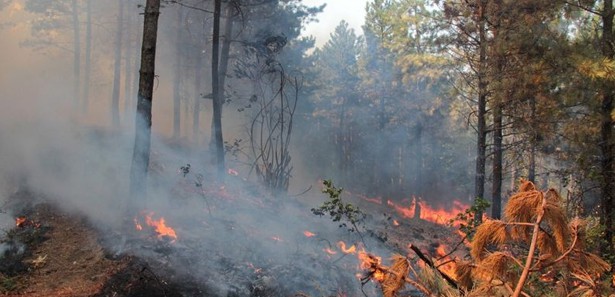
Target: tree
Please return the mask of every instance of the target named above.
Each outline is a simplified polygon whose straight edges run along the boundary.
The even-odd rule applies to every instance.
[[[316,84],[320,90],[313,100],[317,109],[316,113],[333,122],[332,124],[337,125],[335,143],[337,154],[338,173],[344,183],[353,176],[354,170],[352,164],[352,149],[354,136],[352,131],[353,119],[346,115],[358,106],[360,98],[357,89],[359,82],[357,63],[360,39],[355,34],[354,30],[349,27],[347,22],[341,21],[331,34],[330,39],[321,49],[317,49],[314,54],[315,60]]]
[[[84,77],[83,88],[82,107],[82,111],[87,112],[89,105],[90,86],[91,64],[92,35],[92,0],[86,0],[86,31],[85,42],[86,40],[85,49],[85,62]]]
[[[160,0],[147,0],[144,13],[144,17],[143,34],[141,52],[141,65],[140,70],[138,98],[136,114],[135,135],[135,142],[132,161],[130,180],[130,191],[132,199],[128,211],[130,212],[135,211],[135,199],[145,195],[147,173],[149,165],[150,143],[151,134],[153,90],[154,84],[158,20],[160,12]]]
[[[223,142],[222,125],[221,120],[222,114],[223,94],[220,94],[219,74],[220,28],[221,0],[214,0],[213,38],[212,43],[212,56],[211,65],[212,85],[213,107],[213,132],[212,138],[216,157],[215,161],[219,178],[221,181],[224,177],[225,171],[225,163]]]
[[[122,55],[121,57],[122,49],[122,33],[124,30],[124,0],[118,0],[118,5],[117,26],[115,43],[114,60],[114,64],[113,87],[111,105],[111,112],[112,124],[115,129],[118,129],[120,124],[120,112],[119,107],[120,95],[121,63]]]

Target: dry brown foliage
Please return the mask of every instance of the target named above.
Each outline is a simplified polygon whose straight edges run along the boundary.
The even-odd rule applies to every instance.
[[[393,257],[391,267],[383,267],[379,261],[371,261],[370,267],[372,275],[378,271],[385,273],[385,277],[380,280],[385,297],[394,297],[407,282],[420,290],[426,296],[500,296],[504,297],[537,296],[553,290],[553,296],[601,296],[605,289],[597,281],[599,277],[611,269],[610,265],[599,257],[585,250],[585,223],[579,217],[569,221],[563,209],[561,196],[553,189],[543,192],[537,190],[533,183],[523,180],[519,187],[519,191],[512,196],[505,207],[503,220],[486,219],[477,229],[470,246],[471,260],[456,263],[455,279],[458,289],[454,288],[456,283],[445,282],[434,266],[426,265],[419,274],[414,271],[407,258],[397,255]],[[408,277],[409,270],[414,272],[415,278]]]
[[[392,264],[389,268],[389,273],[387,273],[385,278],[382,284],[382,289],[384,297],[394,297],[400,289],[404,287],[405,283],[404,277],[408,275],[410,268],[410,264],[406,257],[397,254],[392,257]]]
[[[553,189],[543,192],[538,191],[532,182],[522,181],[518,192],[511,197],[505,208],[503,221],[487,220],[478,227],[471,248],[472,264],[458,265],[457,274],[463,281],[459,283],[469,290],[488,292],[493,288],[495,283],[499,283],[509,291],[509,296],[520,296],[532,291],[539,287],[549,286],[557,281],[564,286],[567,292],[580,293],[576,289],[581,282],[587,289],[582,292],[598,293],[599,289],[596,285],[595,279],[610,269],[610,265],[599,257],[584,250],[585,226],[581,219],[575,218],[569,222],[563,209],[560,195]],[[538,282],[534,279],[529,284],[530,274],[544,277]],[[470,275],[471,281],[467,280]]]

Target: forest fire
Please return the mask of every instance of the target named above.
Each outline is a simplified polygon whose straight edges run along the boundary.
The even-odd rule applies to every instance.
[[[178,238],[174,229],[166,225],[166,221],[164,216],[157,220],[153,218],[155,212],[150,212],[143,215],[145,219],[145,224],[153,228],[153,229],[157,234],[157,239],[161,239],[165,237],[170,238],[174,242]],[[142,224],[135,218],[134,221],[136,230],[141,231],[144,229]]]
[[[414,218],[418,215],[420,219],[439,224],[446,224],[454,220],[459,213],[463,213],[469,206],[457,201],[453,201],[453,207],[449,210],[442,208],[435,208],[429,205],[425,202],[413,196],[413,201],[409,206],[405,207],[390,200],[387,200],[387,205],[392,206],[401,216],[408,218]],[[459,223],[453,222],[453,226]],[[418,203],[418,208],[416,207]]]
[[[448,255],[447,250],[447,246],[444,244],[440,244],[436,249],[435,254],[438,260],[436,261],[438,262],[437,267],[440,272],[444,273],[448,276],[454,279],[455,277],[455,273],[456,267],[455,260]]]
[[[381,257],[376,256],[372,254],[362,251],[358,252],[358,258],[360,262],[359,267],[362,270],[366,271],[366,275],[363,279],[372,279],[378,282],[383,282],[385,278],[385,271],[383,270],[381,265],[382,261]]]

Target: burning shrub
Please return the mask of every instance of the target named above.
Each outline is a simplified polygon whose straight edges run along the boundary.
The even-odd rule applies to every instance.
[[[504,212],[504,220],[487,219],[477,227],[470,246],[471,261],[457,263],[454,281],[441,272],[438,267],[416,249],[413,249],[425,264],[419,274],[411,267],[401,275],[399,271],[384,266],[378,261],[364,261],[370,264],[362,267],[368,271],[367,277],[379,283],[384,296],[394,296],[407,282],[428,296],[539,296],[556,292],[571,296],[601,296],[608,290],[608,286],[602,285],[599,281],[612,267],[599,257],[585,250],[585,224],[579,217],[569,221],[561,205],[561,198],[553,188],[545,192],[538,191],[532,182],[522,181],[518,192],[510,198]],[[402,261],[408,262],[408,258],[398,256],[393,259],[393,267],[398,267]],[[407,275],[410,270],[414,276]],[[373,256],[368,259],[380,259]],[[393,276],[395,281],[391,282]]]

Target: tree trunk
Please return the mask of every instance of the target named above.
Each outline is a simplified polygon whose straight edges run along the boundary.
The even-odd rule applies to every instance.
[[[220,25],[221,0],[215,0],[214,3],[213,38],[212,43],[212,83],[213,105],[213,139],[219,180],[224,180],[224,171],[225,167],[224,160],[224,154],[222,128],[221,121],[222,97],[220,93],[219,77],[220,73],[219,73]]]
[[[501,216],[502,197],[502,163],[503,153],[502,142],[503,138],[502,133],[502,109],[501,98],[494,103],[493,112],[493,119],[494,123],[493,134],[493,149],[494,157],[492,167],[493,173],[492,196],[492,210],[491,217],[498,220]]]
[[[84,82],[83,84],[84,86],[82,102],[82,112],[87,113],[89,106],[89,89],[90,85],[91,63],[91,55],[92,33],[92,0],[87,0],[86,5],[86,32],[85,57]]]
[[[112,124],[115,129],[119,128],[120,121],[119,110],[120,89],[121,69],[121,55],[122,43],[123,21],[123,13],[124,4],[125,0],[118,0],[118,7],[117,26],[115,47],[114,60],[114,76],[113,83],[112,102],[111,106]]]
[[[479,8],[479,25],[479,57],[478,74],[478,99],[477,122],[477,150],[476,163],[475,186],[475,199],[484,198],[485,178],[486,154],[486,112],[487,90],[486,72],[487,68],[486,57],[486,50],[487,46],[486,41],[486,26],[485,13],[486,5],[485,0],[481,0]],[[482,213],[477,213],[475,219],[478,222],[482,221]]]
[[[79,11],[77,3],[77,0],[72,0],[72,16],[74,39],[74,56],[73,73],[74,77],[73,86],[73,106],[76,110],[79,102],[80,92],[80,67],[81,49],[80,32],[79,15]]]
[[[203,100],[202,95],[201,89],[202,75],[202,55],[201,48],[199,45],[199,50],[196,51],[195,61],[194,90],[194,97],[195,101],[193,113],[193,140],[195,144],[199,144],[199,129],[200,121],[201,101]]]
[[[218,83],[221,100],[220,112],[222,112],[224,102],[225,90],[225,81],[227,73],[228,66],[230,54],[230,50],[231,38],[233,27],[233,23],[232,6],[228,4],[226,11],[226,17],[224,37],[220,51],[219,58],[219,65],[218,76],[219,81]],[[215,117],[212,117],[212,121],[211,126],[212,132],[215,136]]]
[[[613,224],[615,220],[615,208],[613,196],[614,187],[613,184],[614,180],[613,155],[614,151],[613,144],[613,122],[612,115],[613,107],[614,89],[611,83],[605,83],[602,88],[602,97],[600,111],[601,120],[600,145],[601,156],[600,169],[603,179],[601,183],[601,208],[602,210],[601,223],[605,228],[605,237],[606,241],[601,246],[602,253],[608,255],[613,255],[613,237],[615,234],[615,227]],[[601,15],[603,24],[602,32],[601,49],[603,57],[609,59],[613,59],[615,55],[614,43],[615,39],[613,33],[613,4],[612,0],[606,0],[603,4],[603,10]]]
[[[530,146],[529,160],[528,171],[528,180],[535,184],[536,174],[536,150],[537,142],[538,138],[536,129],[534,126],[536,122],[536,100],[533,96],[530,99],[530,123],[531,127]]]
[[[182,23],[182,11],[181,6],[177,6],[177,14],[175,49],[175,62],[174,69],[173,92],[173,138],[177,140],[180,136],[181,115],[180,86],[181,61]]]
[[[504,96],[509,93],[501,86],[493,100],[493,156],[492,171],[493,177],[491,198],[492,202],[491,214],[492,218],[497,219],[501,218],[502,196],[502,181],[503,175],[502,170],[503,148],[502,144],[503,140],[503,133],[502,129]],[[495,68],[498,73],[498,81],[504,81],[505,63],[505,54],[499,49],[503,46],[500,45],[495,47],[494,53],[496,60]],[[497,0],[495,2],[496,9],[495,14],[497,19],[497,23],[494,29],[494,39],[497,42],[504,42],[500,35],[502,23],[501,18],[501,1]]]
[[[130,186],[131,201],[128,208],[129,213],[136,211],[135,206],[138,198],[145,197],[147,172],[149,164],[152,117],[151,112],[152,108],[153,92],[155,72],[156,45],[157,39],[158,19],[160,11],[160,0],[147,0],[144,15],[144,19],[143,34],[141,52],[141,65],[140,69],[138,97],[135,124],[135,143],[131,167]]]
[[[132,100],[132,71],[133,69],[131,64],[132,52],[132,44],[131,40],[132,36],[132,28],[133,14],[129,12],[126,16],[125,21],[125,31],[126,31],[124,39],[124,106],[123,111],[125,115],[128,113]]]

